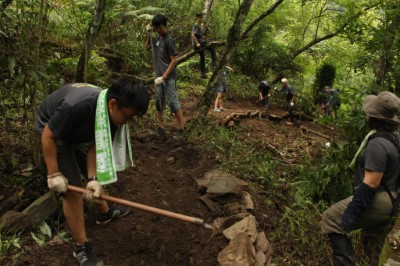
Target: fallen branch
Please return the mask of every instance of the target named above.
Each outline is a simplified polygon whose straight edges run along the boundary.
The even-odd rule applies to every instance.
[[[331,140],[330,137],[325,135],[313,130],[307,128],[303,126],[299,127],[301,128],[301,130],[305,131],[305,132],[314,134],[318,136],[326,139],[330,141]]]
[[[263,140],[262,142],[263,146],[265,144],[267,146],[267,150],[268,149],[282,157],[284,157],[284,153],[280,151],[272,145],[268,143]]]

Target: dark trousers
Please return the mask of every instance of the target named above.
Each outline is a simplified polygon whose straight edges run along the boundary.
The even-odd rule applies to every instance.
[[[269,97],[269,92],[263,91],[261,91],[261,94],[263,98],[262,102],[261,102],[264,108],[267,108],[269,104],[269,100],[270,96]]]
[[[204,50],[204,49],[198,51],[198,53],[200,57],[200,69],[202,74],[206,74],[205,53],[205,50],[209,50],[211,54],[212,61],[212,65],[215,66],[217,62],[217,59],[216,48],[214,47],[211,48],[208,48]],[[201,44],[202,48],[204,47],[206,43],[203,43]]]
[[[287,95],[286,100],[288,104],[288,108],[287,106],[288,110],[289,117],[292,123],[293,121],[294,123],[294,114],[293,109],[294,111],[294,106],[291,105],[292,99],[293,101],[293,96],[288,96]]]

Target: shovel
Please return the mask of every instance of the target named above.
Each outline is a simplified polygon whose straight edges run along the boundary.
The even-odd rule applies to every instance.
[[[116,204],[122,205],[140,210],[151,213],[160,215],[179,220],[186,222],[195,224],[200,225],[208,229],[213,230],[213,226],[204,222],[203,219],[193,217],[165,210],[160,209],[153,207],[141,204],[126,200],[104,194],[100,194],[100,199],[115,203]],[[67,185],[67,189],[70,191],[82,194],[85,192],[85,189],[71,185]]]

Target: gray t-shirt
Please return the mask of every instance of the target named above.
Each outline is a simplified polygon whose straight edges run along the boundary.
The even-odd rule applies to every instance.
[[[164,35],[166,36],[159,36],[153,40],[154,47],[154,51],[155,61],[156,72],[158,76],[162,76],[167,69],[169,65],[171,62],[171,56],[176,56],[178,53],[175,47],[175,45],[172,39],[169,35]],[[175,67],[170,73],[167,79],[176,79],[177,75]]]
[[[203,31],[201,26],[197,23],[196,23],[193,28],[192,31],[193,33],[196,37],[199,43],[203,43],[205,41],[203,37],[204,31]],[[194,43],[191,44],[194,45]]]
[[[56,139],[60,139],[72,143],[82,143],[94,141],[95,137],[95,119],[97,100],[101,88],[89,84],[79,83],[74,83],[70,84],[67,84],[46,97],[39,107],[37,113],[37,117],[35,123],[35,128],[41,135],[46,123],[54,135]]]
[[[367,170],[375,172],[384,173],[382,178],[387,185],[390,191],[397,191],[398,165],[400,163],[398,151],[395,145],[390,141],[381,137],[377,137],[370,140],[365,148],[363,154],[359,158],[358,162],[357,175],[358,180],[360,181],[364,179],[364,170]],[[378,187],[378,191],[386,191],[382,185]],[[394,133],[400,138],[398,132]]]

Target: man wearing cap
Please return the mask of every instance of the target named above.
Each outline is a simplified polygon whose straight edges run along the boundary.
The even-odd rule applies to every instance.
[[[207,43],[203,36],[208,32],[208,28],[203,26],[203,20],[204,14],[202,13],[197,13],[196,16],[196,22],[194,26],[193,27],[191,35],[192,40],[192,44],[195,49],[198,53],[200,57],[200,62],[201,78],[207,78],[206,74],[205,59],[205,52],[203,48],[205,47]],[[206,48],[210,51],[212,59],[212,66],[216,66],[217,60],[217,56],[215,47],[209,47],[211,48]]]
[[[294,114],[293,112],[295,99],[295,95],[294,90],[288,82],[287,78],[283,78],[281,81],[282,83],[282,87],[277,91],[284,93],[288,106],[287,108],[291,122],[293,123],[294,121]]]
[[[370,131],[360,146],[350,166],[355,166],[356,174],[355,187],[353,195],[333,205],[322,214],[321,227],[323,233],[329,236],[334,258],[334,265],[356,265],[354,251],[351,241],[346,234],[353,230],[361,229],[364,236],[364,247],[372,265],[378,265],[379,256],[383,246],[385,237],[391,228],[391,218],[396,215],[396,206],[398,179],[400,172],[400,160],[399,156],[400,146],[400,136],[398,130],[399,121],[397,116],[400,102],[397,96],[389,92],[382,92],[376,96],[371,94],[364,99],[363,109],[367,117],[367,121]]]

